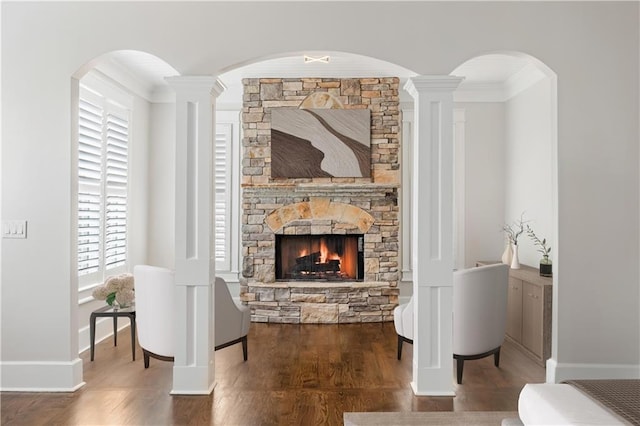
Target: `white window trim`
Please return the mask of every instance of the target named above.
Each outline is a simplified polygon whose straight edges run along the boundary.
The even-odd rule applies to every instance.
[[[229,256],[228,261],[220,265],[216,263],[216,275],[222,277],[228,282],[234,283],[239,281],[239,269],[241,252],[240,241],[240,175],[241,165],[240,152],[241,140],[240,111],[216,111],[216,125],[229,126],[230,136],[227,148],[230,154],[229,169],[227,178],[230,185],[228,216],[229,224],[228,241],[226,250]]]
[[[412,184],[411,179],[413,166],[411,160],[413,156],[413,144],[414,146],[413,136],[414,108],[402,108],[402,138],[401,143],[402,161],[401,165],[402,177],[400,196],[402,220],[400,222],[402,241],[401,259],[402,269],[401,281],[405,282],[409,282],[413,281],[412,268],[412,216],[411,212],[412,206]]]

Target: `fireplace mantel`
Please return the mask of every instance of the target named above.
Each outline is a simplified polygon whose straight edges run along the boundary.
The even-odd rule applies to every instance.
[[[243,192],[249,196],[255,193],[264,194],[264,193],[285,194],[302,194],[309,197],[316,196],[325,196],[328,194],[339,194],[343,193],[362,194],[375,194],[384,195],[399,189],[399,184],[383,184],[375,182],[357,183],[324,183],[312,182],[294,183],[288,182],[284,183],[254,184],[243,185]]]

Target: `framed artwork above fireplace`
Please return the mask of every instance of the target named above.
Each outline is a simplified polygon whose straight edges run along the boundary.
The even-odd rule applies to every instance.
[[[271,178],[357,177],[371,177],[371,152],[370,148],[371,120],[370,110],[366,109],[343,110],[339,109],[299,109],[280,108],[272,110],[271,133]]]

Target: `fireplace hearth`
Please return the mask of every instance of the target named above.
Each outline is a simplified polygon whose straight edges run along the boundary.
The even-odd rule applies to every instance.
[[[276,281],[362,281],[364,277],[364,235],[338,235],[328,234],[326,235],[276,235]]]

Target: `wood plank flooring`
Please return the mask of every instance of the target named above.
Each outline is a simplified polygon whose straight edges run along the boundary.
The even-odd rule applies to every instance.
[[[396,360],[396,334],[392,323],[328,325],[288,325],[252,323],[249,335],[249,360],[244,363],[240,344],[216,352],[216,388],[211,396],[171,396],[172,364],[152,359],[150,369],[144,370],[141,349],[137,347],[136,362],[132,362],[128,330],[119,334],[117,348],[109,338],[96,346],[95,362],[90,362],[88,351],[82,354],[86,385],[75,393],[26,393],[2,392],[1,397],[1,425],[323,425],[342,425],[344,412],[385,411],[516,411],[518,394],[526,382],[544,382],[545,371],[507,342],[503,346],[500,369],[493,367],[493,357],[465,363],[463,385],[455,385],[456,397],[415,397],[411,391],[412,347],[405,344],[402,361]]]

